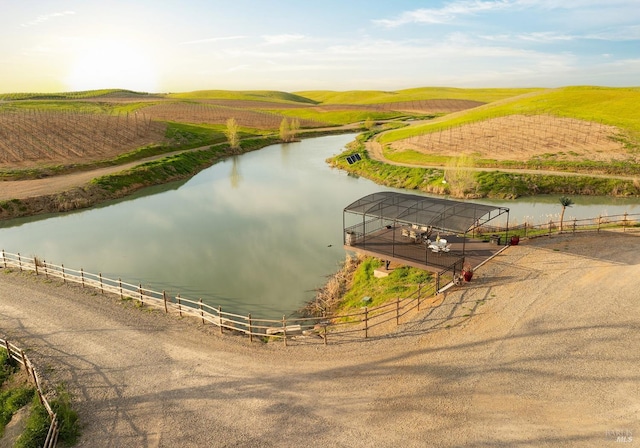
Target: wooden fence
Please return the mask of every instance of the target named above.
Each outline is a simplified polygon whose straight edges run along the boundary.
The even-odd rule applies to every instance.
[[[22,271],[32,271],[39,275],[61,279],[65,283],[73,283],[99,291],[103,294],[114,294],[123,300],[135,300],[142,306],[148,306],[163,310],[164,312],[193,317],[205,324],[211,324],[219,328],[220,333],[231,332],[253,338],[282,340],[286,346],[290,341],[305,342],[314,342],[327,344],[330,339],[357,337],[367,338],[375,327],[394,321],[399,324],[402,317],[414,309],[419,310],[425,299],[434,295],[436,291],[434,285],[420,285],[408,296],[380,306],[370,307],[364,301],[361,309],[348,314],[332,315],[304,318],[283,316],[281,320],[257,318],[250,314],[244,315],[223,311],[220,306],[211,306],[200,299],[194,300],[179,295],[171,296],[164,291],[157,291],[144,287],[105,277],[101,275],[49,263],[36,257],[25,257],[20,254],[7,253],[3,249],[0,255],[0,268],[16,268]]]
[[[0,339],[1,348],[6,350],[9,359],[12,359],[19,363],[26,371],[30,379],[34,384],[40,401],[47,411],[50,419],[50,426],[44,443],[43,448],[51,448],[56,446],[59,432],[58,419],[56,414],[52,409],[45,396],[40,385],[39,377],[32,363],[27,357],[22,349],[9,342],[8,340]]]
[[[483,234],[506,234],[508,230],[508,236],[518,236],[526,238],[540,236],[548,236],[559,233],[573,233],[587,231],[592,231],[599,232],[603,230],[614,228],[621,228],[623,232],[635,230],[640,231],[640,214],[630,214],[625,212],[624,214],[600,216],[593,218],[576,219],[576,218],[559,221],[550,220],[547,222],[539,224],[534,224],[526,223],[509,227],[508,229],[501,227],[484,226],[474,231],[474,235],[479,236]],[[509,245],[509,240],[504,243]]]

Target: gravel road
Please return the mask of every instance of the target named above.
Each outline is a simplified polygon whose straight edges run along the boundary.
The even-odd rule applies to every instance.
[[[250,343],[246,338],[221,334],[192,320],[143,309],[111,297],[28,274],[0,272],[0,335],[24,346],[46,379],[67,384],[84,427],[79,447],[376,447],[613,446],[618,430],[640,438],[640,234],[605,232],[596,234],[542,238],[511,247],[476,271],[473,281],[441,296],[434,307],[424,310],[389,334],[360,341],[344,341],[326,346]]]

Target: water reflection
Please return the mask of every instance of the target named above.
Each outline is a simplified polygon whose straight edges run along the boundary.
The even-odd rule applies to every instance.
[[[239,156],[235,155],[231,157],[232,161],[232,166],[230,176],[230,184],[232,188],[238,188],[239,184],[242,179],[239,168]]]

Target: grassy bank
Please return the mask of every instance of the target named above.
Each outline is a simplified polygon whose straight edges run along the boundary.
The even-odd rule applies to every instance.
[[[441,169],[395,166],[370,159],[365,147],[366,138],[372,135],[362,135],[345,152],[328,160],[331,165],[360,176],[370,179],[379,184],[391,187],[459,197],[478,198],[513,198],[541,194],[550,194],[632,196],[640,196],[640,181],[597,177],[581,176],[545,175],[541,174],[511,173],[497,171],[467,171],[464,176],[455,176],[463,172],[453,167]],[[351,165],[346,161],[347,157],[359,152],[363,160]]]
[[[20,369],[16,362],[9,358],[6,351],[1,351],[0,356],[0,435],[4,434],[5,428],[19,410],[27,406],[29,411],[25,423],[25,429],[15,441],[9,441],[14,448],[36,448],[44,445],[50,425],[49,415],[39,399],[34,387],[30,384],[26,373]],[[63,446],[73,446],[79,434],[78,419],[77,413],[72,410],[70,397],[63,387],[58,387],[55,399],[50,400],[52,409],[58,417],[59,423],[59,431],[58,445]]]
[[[419,288],[423,288],[433,284],[432,274],[423,270],[407,266],[394,267],[387,277],[375,278],[374,271],[378,268],[383,266],[383,261],[377,258],[361,256],[357,257],[348,255],[342,266],[316,294],[316,299],[300,312],[305,315],[329,315],[348,314],[354,310],[358,310],[363,306],[375,307],[396,299],[410,296]]]

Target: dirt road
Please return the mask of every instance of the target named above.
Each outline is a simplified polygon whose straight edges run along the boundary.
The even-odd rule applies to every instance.
[[[269,447],[300,446],[324,447],[525,446],[606,446],[614,444],[616,431],[628,431],[637,437],[640,430],[640,234],[602,232],[597,234],[543,238],[512,246],[477,271],[472,282],[448,293],[440,304],[398,327],[398,332],[364,341],[344,341],[327,346],[250,343],[246,338],[223,335],[194,322],[138,308],[100,294],[27,275],[0,273],[0,326],[3,336],[19,342],[51,381],[63,381],[73,395],[84,429],[79,446],[124,447]]]

